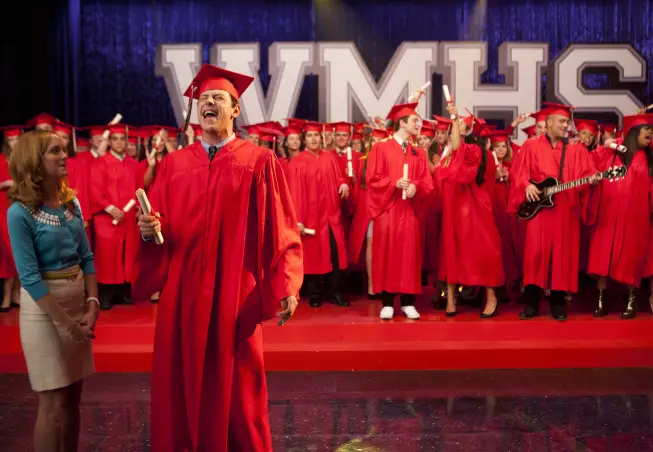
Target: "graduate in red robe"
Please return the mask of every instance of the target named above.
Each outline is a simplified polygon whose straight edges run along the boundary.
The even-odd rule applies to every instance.
[[[497,301],[494,288],[504,285],[505,279],[501,255],[501,240],[496,226],[493,207],[495,166],[491,154],[485,149],[481,149],[477,143],[482,142],[486,148],[487,141],[474,138],[481,135],[480,121],[473,117],[469,127],[462,118],[453,122],[451,134],[451,153],[438,168],[437,177],[443,181],[441,197],[442,201],[441,267],[439,278],[447,282],[447,302],[446,315],[450,317],[456,315],[455,290],[457,284],[486,287],[487,304],[480,318],[491,318],[497,314]],[[449,104],[447,109],[451,115],[457,116],[456,106]],[[466,135],[464,141],[460,132]]]
[[[137,161],[126,154],[127,128],[123,125],[110,126],[109,142],[111,150],[94,163],[94,183],[90,186],[91,202],[91,210],[93,215],[96,271],[101,309],[111,309],[113,303],[131,304],[130,284],[137,240],[135,211],[133,207],[126,213],[125,209],[130,200],[135,200],[135,191],[143,186],[142,172]]]
[[[353,125],[344,121],[331,124],[334,129],[334,138],[335,148],[333,151],[337,156],[339,165],[343,174],[347,178],[349,185],[354,186],[356,181],[360,176],[362,168],[362,163],[361,161],[362,153],[352,149],[350,140],[352,136],[351,132]],[[355,208],[355,197],[351,196],[341,204],[342,218],[346,238],[349,238],[349,230]]]
[[[437,266],[439,259],[440,213],[437,205],[438,197],[433,194],[427,198],[424,204],[424,208],[420,210],[420,232],[422,256],[422,273],[423,285],[427,285],[428,281],[428,275],[437,275]],[[436,132],[432,125],[428,122],[424,121],[417,138],[418,148],[426,150],[430,176],[432,176],[436,165],[439,161],[439,145],[435,138]]]
[[[394,105],[386,118],[392,122],[395,132],[392,138],[375,144],[369,154],[366,178],[368,189],[368,207],[372,221],[373,247],[372,251],[373,259],[372,269],[374,290],[381,293],[383,303],[380,318],[384,320],[391,320],[394,314],[394,296],[400,295],[402,311],[409,319],[416,319],[420,317],[414,306],[416,295],[421,293],[421,261],[419,212],[427,198],[432,194],[433,186],[426,155],[426,151],[415,148],[410,144],[409,139],[418,135],[421,121],[415,110],[417,103]]]
[[[23,133],[24,126],[7,126],[0,128],[3,133],[3,139],[2,152],[0,152],[0,279],[4,280],[3,285],[2,302],[0,306],[0,312],[6,312],[10,310],[12,306],[17,306],[20,298],[20,285],[12,254],[8,230],[7,217],[7,213],[9,206],[9,200],[7,196],[7,192],[13,185],[13,181],[10,175],[8,165],[8,160],[15,144]]]
[[[239,97],[254,78],[205,64],[184,95],[198,99],[198,118],[203,130],[202,140],[164,159],[149,197],[155,215],[141,215],[138,223],[145,241],[140,241],[136,263],[135,294],[147,296],[161,290],[155,333],[152,379],[151,436],[152,449],[158,452],[201,451],[222,452],[241,451],[272,452],[265,371],[263,362],[262,321],[273,317],[280,303],[283,310],[278,314],[284,322],[289,319],[297,305],[297,295],[302,282],[302,251],[296,216],[284,176],[278,160],[271,151],[235,137],[232,121],[240,114]],[[161,230],[164,242],[158,246],[152,239],[156,230]]]
[[[492,153],[500,164],[496,165],[493,157],[492,162],[495,168],[494,205],[495,219],[501,239],[501,253],[508,291],[513,283],[521,280],[521,262],[517,245],[518,239],[516,214],[507,212],[510,183],[510,172],[513,160],[513,148],[506,131],[495,131],[491,136]],[[507,296],[507,291],[502,292]]]
[[[586,186],[561,192],[555,195],[555,207],[543,210],[533,218],[527,221],[526,239],[524,253],[523,283],[525,288],[526,307],[519,317],[525,320],[539,315],[539,304],[543,289],[551,288],[551,314],[554,319],[562,321],[567,318],[564,306],[566,292],[577,291],[581,217],[590,224],[594,221],[586,215],[588,188]],[[547,134],[526,141],[520,151],[517,165],[513,165],[513,175],[508,212],[516,212],[525,200],[533,201],[539,199],[540,192],[531,181],[540,181],[547,177],[558,178],[563,145],[566,149],[562,177],[563,183],[586,177],[590,177],[595,184],[599,179],[588,152],[582,144],[565,144],[572,107],[550,103],[546,121]]]
[[[354,192],[355,199],[354,202],[355,209],[350,230],[349,239],[347,243],[349,264],[357,265],[361,260],[364,253],[365,268],[367,273],[367,291],[369,299],[379,299],[379,294],[374,290],[372,274],[372,220],[368,206],[368,189],[366,178],[368,155],[361,158],[362,165],[361,174],[356,181]],[[380,141],[388,138],[388,133],[382,129],[374,129],[371,133],[370,140],[372,146]]]
[[[306,149],[290,161],[287,171],[288,184],[297,215],[304,253],[305,292],[311,307],[320,307],[324,297],[340,306],[349,306],[348,301],[341,295],[340,288],[341,271],[347,268],[347,251],[340,204],[350,195],[350,188],[346,178],[339,165],[336,153],[320,149],[320,132],[323,126],[319,123],[309,122],[304,127]],[[307,234],[306,229],[313,231]]]
[[[634,288],[638,288],[645,269],[648,247],[644,246],[649,235],[651,214],[653,207],[651,200],[651,186],[653,182],[653,156],[650,151],[653,117],[648,115],[624,116],[624,145],[627,152],[620,152],[607,147],[600,147],[591,154],[596,167],[601,172],[611,167],[625,165],[628,169],[624,180],[611,183],[604,183],[594,187],[592,195],[599,198],[598,214],[592,232],[589,254],[588,274],[599,277],[597,306],[594,312],[595,317],[607,316],[607,311],[602,294],[607,286],[607,277],[628,287],[628,299],[626,307],[621,316],[625,319],[631,319],[636,316],[637,308]]]

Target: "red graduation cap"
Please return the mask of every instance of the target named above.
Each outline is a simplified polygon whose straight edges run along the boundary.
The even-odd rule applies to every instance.
[[[534,118],[536,122],[545,122],[547,117],[549,113],[549,109],[548,108],[546,109],[542,109],[537,112],[531,114],[530,117]]]
[[[90,137],[99,135],[101,136],[107,128],[107,126],[105,125],[100,125],[98,126],[90,126],[81,128],[81,130],[89,130],[89,135],[92,136]]]
[[[473,115],[466,107],[466,111],[470,115],[462,119],[467,126],[468,130],[473,127],[472,133],[476,136],[482,136],[483,130],[487,125],[486,121]]]
[[[337,122],[332,124],[336,133],[340,132],[343,133],[351,133],[351,131],[353,124],[346,122],[344,122],[340,121],[342,122]]]
[[[254,135],[258,136],[261,134],[259,128],[260,127],[258,124],[248,125],[246,125],[241,127],[247,131],[247,135],[250,136]]]
[[[436,137],[435,136],[435,130],[429,121],[424,121],[420,130],[420,135],[426,136],[432,138]]]
[[[362,141],[362,134],[358,133],[359,132],[354,132],[354,134],[352,134],[351,141]]]
[[[131,136],[128,137],[128,143],[133,144],[138,144],[139,137],[131,135]]]
[[[576,128],[579,133],[582,130],[587,130],[594,134],[598,133],[598,125],[597,121],[593,120],[585,119],[575,119],[574,122]]]
[[[372,130],[371,135],[372,138],[382,139],[386,139],[389,135],[388,131],[381,129],[376,128]]]
[[[72,125],[70,125],[58,120],[56,120],[54,124],[53,131],[56,132],[61,132],[66,134],[70,136],[72,136],[73,132],[73,129],[78,129]]]
[[[302,129],[304,125],[307,121],[303,119],[291,118],[285,118],[287,122],[288,126],[297,129]]]
[[[323,130],[326,132],[333,132],[335,127],[334,124],[335,123],[325,123],[321,126],[323,126]]]
[[[307,121],[304,126],[304,131],[305,133],[312,132],[322,132],[323,128],[323,124],[322,124],[318,122],[311,121]],[[325,128],[328,125],[324,125]]]
[[[27,126],[21,125],[10,125],[6,126],[0,127],[0,131],[2,131],[5,138],[13,137],[22,135],[23,131],[23,129]]]
[[[653,114],[643,114],[639,115],[624,116],[623,120],[623,136],[626,137],[630,130],[634,127],[641,125],[648,125],[653,127]]]
[[[224,90],[238,100],[242,94],[254,80],[252,76],[236,73],[220,67],[207,64],[204,64],[183,95],[190,98],[198,99],[203,92],[210,90]]]
[[[264,127],[268,128],[273,129],[280,132],[283,131],[284,127],[277,121],[269,121],[259,124],[260,127]]]
[[[47,113],[40,113],[28,121],[27,125],[33,128],[39,125],[43,124],[47,124],[53,127],[57,119],[51,115]]]
[[[536,133],[535,130],[536,126],[535,125],[531,125],[531,126],[523,128],[523,132],[527,134],[528,138],[534,137]]]
[[[365,129],[366,123],[362,122],[363,123],[358,123],[354,124],[354,133],[357,133],[362,135],[365,133]]]
[[[77,148],[86,148],[90,147],[90,143],[89,139],[81,137],[83,138],[77,138]]]
[[[614,135],[617,129],[617,125],[613,124],[599,124],[600,130],[603,132],[607,132]]]
[[[450,126],[454,123],[453,122],[450,118],[448,118],[436,115],[433,115],[434,119],[437,121],[435,126],[435,130],[446,131],[448,131]]]
[[[480,130],[480,136],[483,137],[490,138],[492,134],[497,128],[496,124],[491,124],[485,123],[481,125]]]
[[[141,127],[139,128],[131,127],[130,126],[129,131],[130,138],[132,137],[137,138],[146,139],[150,137],[150,129],[147,127]]]
[[[572,115],[573,106],[566,105],[557,103],[547,102],[542,102],[546,107],[546,116],[553,115],[557,115],[562,116],[570,120]]]
[[[415,109],[419,103],[415,102],[414,103],[400,104],[393,106],[387,116],[387,120],[388,119],[395,123],[400,119],[412,115],[417,115]]]
[[[119,123],[114,125],[108,126],[108,131],[109,129],[110,134],[123,134],[127,135],[128,133],[128,126],[124,124]]]
[[[296,125],[291,125],[293,126],[288,125],[290,126],[284,128],[283,133],[285,137],[287,137],[291,135],[301,135],[301,128]]]
[[[490,140],[493,145],[496,143],[503,142],[509,142],[509,135],[506,131],[500,130],[495,130],[490,133]]]

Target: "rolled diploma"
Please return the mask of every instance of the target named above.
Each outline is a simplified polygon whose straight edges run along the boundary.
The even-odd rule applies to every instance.
[[[114,125],[118,123],[122,120],[123,116],[119,113],[117,113],[114,117],[108,124],[110,126]],[[104,140],[107,140],[110,134],[110,132],[108,129],[103,132],[102,136]]]
[[[420,92],[425,92],[426,89],[431,86],[431,82],[429,81],[428,81],[417,90],[417,92],[410,96],[411,97],[407,100],[410,102],[413,102],[417,100],[418,97]]]
[[[147,215],[151,215],[151,206],[144,190],[139,188],[136,192],[136,196],[140,204],[143,213]],[[155,234],[155,243],[158,245],[162,244],[164,241],[161,231]]]
[[[440,162],[444,161],[447,157],[451,150],[450,146],[446,146],[442,153],[441,157]]]
[[[125,212],[125,213],[131,210],[131,208],[135,205],[136,201],[134,199],[130,199],[123,208],[123,212]],[[112,221],[113,225],[117,225],[118,223],[119,222],[115,219]]]
[[[352,151],[350,147],[348,147],[346,151],[347,161],[347,167],[348,177],[353,177],[353,172],[352,155]]]
[[[449,104],[453,103],[453,101],[449,90],[448,85],[444,84],[443,87],[443,91],[446,102]],[[455,115],[451,115],[451,120],[455,119]]]
[[[155,145],[157,148],[160,144],[162,139],[162,135],[164,131],[164,129],[161,129],[159,133],[157,135],[155,139]]]
[[[408,180],[408,163],[404,163],[403,168],[403,178],[404,180]],[[402,194],[402,199],[405,200],[407,199],[407,189],[403,189]]]
[[[315,234],[315,230],[313,229],[305,228],[304,226],[304,233],[305,235],[309,235],[314,236]],[[303,226],[303,224],[302,223],[298,223],[298,226]]]
[[[498,168],[500,165],[498,158],[495,151],[492,151],[492,153],[495,163],[495,164]],[[503,177],[499,179],[501,180],[499,181],[503,181]]]

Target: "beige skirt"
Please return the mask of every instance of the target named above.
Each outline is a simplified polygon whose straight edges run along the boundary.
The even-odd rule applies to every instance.
[[[91,340],[77,344],[64,328],[54,323],[48,315],[41,309],[24,288],[21,288],[20,329],[20,336],[32,389],[37,392],[62,388],[93,374],[94,366]],[[83,274],[79,272],[75,277],[64,279],[48,279],[44,281],[59,304],[75,321],[80,321],[87,309]]]

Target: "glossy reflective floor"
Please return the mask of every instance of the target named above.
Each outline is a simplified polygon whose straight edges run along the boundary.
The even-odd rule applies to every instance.
[[[285,373],[271,373],[268,378],[270,389],[270,414],[275,451],[399,451],[403,452],[422,451],[508,452],[513,451],[653,451],[653,369],[613,369],[609,370],[557,370],[434,372]],[[99,374],[87,380],[83,400],[82,451],[149,451],[149,374]],[[29,451],[36,399],[30,390],[26,374],[0,375],[0,452]]]

